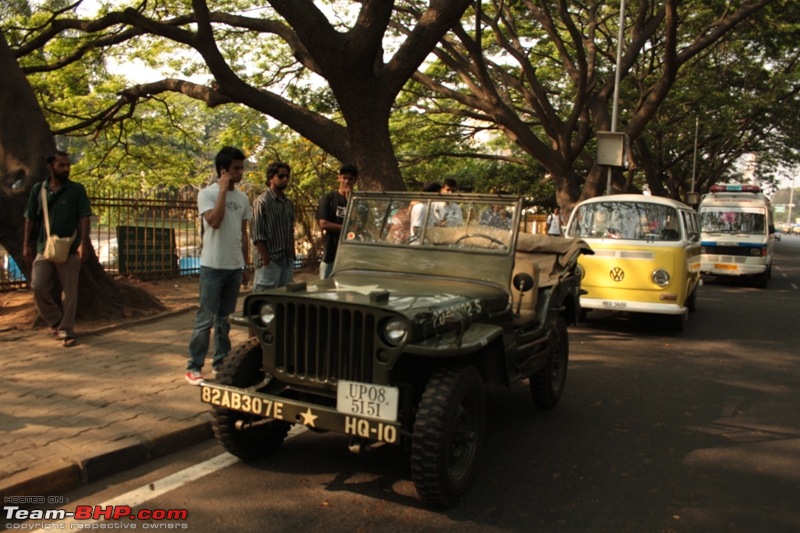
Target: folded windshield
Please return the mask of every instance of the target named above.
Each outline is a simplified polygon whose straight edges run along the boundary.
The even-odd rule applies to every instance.
[[[350,214],[341,237],[346,242],[396,246],[449,248],[461,250],[476,250],[492,253],[508,252],[512,245],[516,203],[500,197],[495,201],[477,201],[454,197],[452,202],[447,197],[438,196],[433,198],[407,198],[376,197],[355,198],[351,200]]]

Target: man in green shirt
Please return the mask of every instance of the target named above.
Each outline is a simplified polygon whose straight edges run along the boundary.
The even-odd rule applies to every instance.
[[[48,157],[47,162],[50,177],[33,187],[24,214],[25,219],[23,253],[27,261],[32,261],[31,288],[34,294],[34,301],[39,313],[50,327],[50,334],[60,339],[65,347],[73,346],[75,342],[74,324],[77,305],[78,285],[81,263],[90,255],[90,204],[85,188],[80,184],[69,180],[70,164],[69,154],[57,150],[54,155]],[[43,253],[47,239],[41,196],[42,186],[46,193],[51,235],[66,237],[75,235],[67,261],[62,264],[56,264],[44,258]],[[52,298],[52,289],[57,275],[63,291],[63,298],[60,307]],[[33,233],[38,225],[38,234]]]

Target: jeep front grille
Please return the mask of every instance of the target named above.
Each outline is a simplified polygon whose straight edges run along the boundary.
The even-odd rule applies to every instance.
[[[371,382],[373,377],[374,336],[376,329],[376,317],[357,309],[340,308],[301,302],[284,302],[276,304],[275,369],[297,379],[324,382],[334,382],[340,379]]]

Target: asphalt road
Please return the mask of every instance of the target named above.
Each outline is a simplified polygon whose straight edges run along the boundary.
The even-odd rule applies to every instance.
[[[682,334],[663,333],[657,321],[599,312],[590,315],[589,323],[570,329],[571,359],[565,395],[555,411],[541,412],[533,406],[526,386],[490,391],[487,453],[475,486],[457,506],[445,511],[429,510],[417,500],[403,451],[387,446],[358,456],[348,452],[342,436],[305,432],[290,438],[273,458],[250,465],[236,462],[161,493],[164,477],[224,454],[221,448],[212,442],[71,494],[67,510],[79,505],[136,502],[139,509],[186,509],[189,518],[171,524],[192,531],[325,531],[726,532],[800,532],[800,238],[785,237],[777,246],[776,264],[767,290],[758,289],[739,283],[713,279],[702,287],[697,306]]]

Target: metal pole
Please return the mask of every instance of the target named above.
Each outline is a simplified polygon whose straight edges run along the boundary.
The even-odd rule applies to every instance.
[[[616,61],[615,83],[612,107],[611,133],[616,132],[618,115],[618,106],[620,85],[621,73],[621,59],[623,47],[623,40],[625,25],[625,18],[626,0],[621,0],[620,7],[620,15],[618,41]],[[612,168],[609,165],[607,179],[607,189],[606,194],[611,194],[612,190]]]
[[[695,192],[696,174],[697,152],[698,146],[699,124],[699,115],[696,119],[696,125],[694,143],[693,167],[692,169],[691,192],[693,193]]]
[[[790,186],[790,199],[788,205],[787,224],[792,224],[791,218],[793,205],[793,195],[795,179],[794,173],[792,177],[792,182]]]

